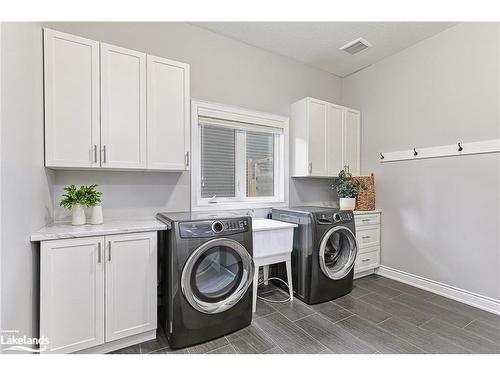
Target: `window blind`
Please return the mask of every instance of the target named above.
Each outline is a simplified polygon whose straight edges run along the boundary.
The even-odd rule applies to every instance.
[[[200,127],[201,141],[201,198],[209,198],[215,195],[218,197],[235,197],[235,137],[236,133],[234,129],[206,124]]]
[[[227,128],[237,130],[250,131],[262,133],[283,134],[283,129],[281,128],[269,126],[254,124],[243,122],[233,121],[204,116],[199,116],[198,120],[199,126],[214,126]]]

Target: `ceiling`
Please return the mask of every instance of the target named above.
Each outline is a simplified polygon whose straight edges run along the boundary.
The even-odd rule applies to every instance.
[[[198,22],[193,24],[198,26],[262,49],[288,57],[310,66],[344,77],[440,32],[456,24],[451,22]],[[353,56],[339,49],[340,47],[360,37],[365,39],[374,46]]]

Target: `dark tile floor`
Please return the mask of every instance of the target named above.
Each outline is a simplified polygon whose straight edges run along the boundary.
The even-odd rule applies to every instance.
[[[312,306],[307,305],[296,299],[292,302],[282,303],[270,303],[258,300],[256,313],[250,326],[232,334],[197,346],[175,351],[169,348],[164,333],[159,330],[157,339],[120,350],[113,353],[132,354],[146,353],[159,354],[181,353],[203,354],[233,354],[334,353],[500,353],[500,316],[486,312],[414,287],[372,274],[356,281],[352,293],[336,300]],[[279,289],[270,286],[261,288],[258,294],[270,299],[282,299],[286,296]]]

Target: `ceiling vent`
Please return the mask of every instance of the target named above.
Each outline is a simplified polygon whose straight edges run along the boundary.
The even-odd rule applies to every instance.
[[[372,47],[372,44],[362,38],[359,38],[355,40],[350,42],[339,48],[339,49],[348,53],[352,55],[354,55],[370,47]]]

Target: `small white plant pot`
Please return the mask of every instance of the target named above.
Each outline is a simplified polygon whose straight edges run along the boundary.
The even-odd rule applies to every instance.
[[[356,202],[356,198],[339,198],[340,202],[339,201],[340,210],[354,210],[355,208]]]
[[[103,214],[102,207],[103,206],[99,205],[91,208],[91,216],[90,223],[94,225],[103,224]]]
[[[72,225],[82,225],[86,224],[86,217],[83,205],[77,204],[72,207]]]

